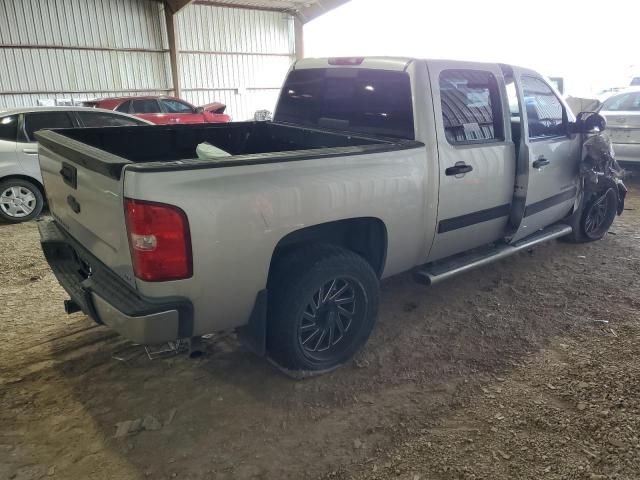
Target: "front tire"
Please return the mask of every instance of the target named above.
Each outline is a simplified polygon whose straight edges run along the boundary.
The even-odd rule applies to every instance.
[[[612,224],[617,213],[618,199],[616,192],[612,187],[603,192],[594,193],[584,200],[580,211],[571,223],[573,230],[572,234],[567,237],[568,240],[575,243],[582,243],[594,241],[602,239],[608,231]]]
[[[41,212],[43,208],[44,202],[43,196],[39,188],[33,183],[29,181],[21,179],[8,179],[0,182],[0,220],[9,223],[19,223],[28,221],[37,217]]]
[[[371,266],[361,256],[340,247],[320,245],[301,249],[281,259],[275,267],[270,283],[271,298],[267,340],[267,348],[272,359],[285,368],[293,370],[320,371],[332,369],[348,360],[367,340],[376,321],[379,296],[379,281]]]

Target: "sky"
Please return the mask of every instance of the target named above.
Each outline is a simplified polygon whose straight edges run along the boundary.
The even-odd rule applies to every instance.
[[[565,93],[575,96],[590,96],[604,88],[628,85],[632,76],[640,76],[640,0],[553,0],[522,1],[518,0],[352,0],[346,4],[305,25],[305,57],[392,55],[508,63],[532,68],[544,75],[565,77]]]

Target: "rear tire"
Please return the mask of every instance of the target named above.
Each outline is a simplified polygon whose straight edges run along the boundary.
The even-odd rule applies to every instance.
[[[572,233],[565,238],[569,241],[575,243],[582,243],[594,241],[602,239],[608,231],[612,224],[617,213],[617,206],[618,200],[616,192],[613,188],[609,188],[604,194],[600,193],[596,193],[592,194],[582,202],[580,210],[574,217],[570,223],[573,228]]]
[[[339,247],[328,245],[318,245],[300,249],[280,259],[274,267],[269,283],[270,295],[269,319],[267,337],[267,348],[271,358],[283,367],[292,370],[320,371],[332,369],[348,360],[367,340],[376,321],[379,296],[379,281],[370,264],[357,254]]]
[[[33,183],[26,180],[15,178],[11,178],[0,182],[0,220],[9,223],[19,223],[28,221],[37,217],[41,212],[43,208],[44,202],[43,196],[39,188]]]

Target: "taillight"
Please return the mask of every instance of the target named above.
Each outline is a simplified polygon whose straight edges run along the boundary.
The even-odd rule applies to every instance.
[[[181,209],[175,206],[152,202],[129,199],[125,199],[125,209],[127,228],[134,272],[137,278],[145,281],[154,282],[183,279],[191,277],[193,272],[189,227],[187,217]]]

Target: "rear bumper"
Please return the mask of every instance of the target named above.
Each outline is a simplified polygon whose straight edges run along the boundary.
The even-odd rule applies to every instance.
[[[47,260],[60,284],[82,311],[98,323],[105,324],[131,341],[144,344],[152,344],[191,336],[193,329],[193,307],[187,299],[177,297],[163,298],[147,298],[140,295],[67,234],[52,219],[38,222],[43,252]]]

